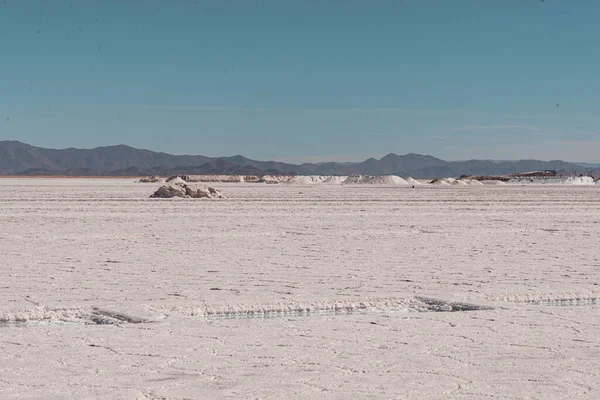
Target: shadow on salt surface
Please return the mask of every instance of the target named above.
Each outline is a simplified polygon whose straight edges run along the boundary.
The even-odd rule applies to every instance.
[[[452,312],[486,310],[491,308],[467,303],[447,302],[441,300],[424,297],[416,297],[412,298],[380,298],[361,301],[327,301],[308,303],[288,303],[253,305],[193,306],[178,306],[164,307],[160,310],[190,317],[201,317],[211,320],[234,319],[247,319],[251,318],[264,319],[269,319],[287,317],[332,316],[339,316],[357,314],[377,314],[403,312]]]

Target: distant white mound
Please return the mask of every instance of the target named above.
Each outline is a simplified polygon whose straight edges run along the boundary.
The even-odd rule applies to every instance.
[[[268,175],[267,175],[264,175],[260,181],[261,182],[272,184],[284,183],[288,183],[293,177],[289,176]]]
[[[343,181],[343,185],[356,185],[360,184],[379,185],[404,186],[409,185],[407,181],[400,177],[394,175],[382,176],[356,175],[347,177],[347,179]]]
[[[161,186],[155,193],[150,196],[152,198],[171,198],[175,197],[184,198],[224,198],[224,196],[217,190],[211,187],[196,183],[189,184],[184,182],[183,184],[169,184]]]
[[[430,184],[435,185],[446,186],[454,184],[452,183],[457,179],[453,178],[442,178],[440,179],[434,179],[434,180],[430,182]]]
[[[180,185],[185,183],[187,182],[180,177],[178,176],[174,176],[176,177],[171,177],[167,179],[167,182],[171,184],[172,185]]]
[[[346,176],[327,176],[322,182],[323,184],[332,185],[339,185],[343,183],[348,177]]]
[[[440,179],[435,179],[430,183],[434,185],[439,185],[446,186],[444,185],[465,186],[480,186],[484,184],[477,180],[473,179],[469,179],[463,178],[464,179],[448,178],[438,178]]]
[[[569,176],[565,177],[557,176],[533,176],[529,177],[517,177],[512,179],[508,181],[508,184],[519,184],[548,185],[584,185],[582,186],[595,185],[594,178],[587,176]]]
[[[369,176],[357,175],[352,175],[347,177],[347,179],[342,182],[344,185],[359,184],[364,184],[370,178]]]
[[[291,179],[286,183],[301,184],[307,185],[310,184],[318,184],[323,182],[327,177],[323,176],[313,175],[309,175],[311,176],[297,176],[291,177]]]
[[[408,177],[406,180],[407,184],[414,185],[423,185],[421,184],[423,183],[419,182],[411,177]]]
[[[479,181],[484,185],[506,185],[506,182],[499,180],[482,180],[484,181]]]

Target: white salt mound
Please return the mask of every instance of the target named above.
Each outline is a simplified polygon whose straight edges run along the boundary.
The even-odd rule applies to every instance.
[[[262,181],[266,183],[288,183],[294,177],[288,176],[280,176],[266,175],[262,177]]]
[[[344,185],[355,184],[385,185],[401,186],[402,185],[410,185],[407,181],[400,177],[392,175],[386,176],[379,176],[357,175],[349,176],[343,183]]]
[[[188,184],[184,182],[184,184],[177,185],[171,184],[161,186],[155,193],[150,196],[152,198],[171,198],[175,197],[184,198],[225,198],[220,192],[213,188],[200,184],[195,183],[193,184]]]
[[[410,185],[407,181],[400,177],[394,175],[391,175],[387,176],[375,176],[370,178],[366,183],[370,184],[385,185]]]
[[[366,182],[369,178],[368,176],[358,175],[352,175],[347,177],[347,179],[343,181],[344,186],[345,185],[352,184],[362,184]]]
[[[318,184],[323,182],[327,177],[315,175],[310,175],[312,176],[295,176],[290,179],[287,183],[302,184]]]
[[[471,179],[466,179],[446,178],[442,178],[431,182],[431,184],[436,185],[440,185],[445,186],[443,185],[465,186],[479,186],[483,184],[479,181]]]
[[[411,185],[423,185],[421,184],[423,183],[419,182],[411,177],[408,177],[406,180],[407,183]]]
[[[438,185],[442,186],[451,185],[454,180],[456,179],[452,178],[441,178],[443,179],[438,179],[430,182],[430,184],[434,185]]]
[[[174,178],[167,181],[169,183],[172,185],[178,185],[185,184],[186,182],[186,181],[179,177],[174,177]]]
[[[334,185],[339,185],[343,183],[348,177],[346,176],[327,176],[322,182],[323,184]]]

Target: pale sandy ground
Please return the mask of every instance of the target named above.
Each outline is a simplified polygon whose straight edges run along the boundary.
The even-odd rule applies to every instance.
[[[556,298],[600,294],[600,187],[435,187],[412,188],[214,184],[230,198],[220,201],[147,199],[158,184],[135,184],[129,180],[78,179],[0,179],[0,318],[30,320],[0,326],[0,399],[28,398],[195,399],[241,398],[246,399],[310,398],[327,399],[538,399],[600,399],[600,305],[548,306],[489,300],[505,296],[544,293]],[[271,318],[211,319],[189,313],[233,305],[240,311],[257,304],[351,303],[376,297],[411,302],[420,295],[495,307],[491,310],[452,312],[416,312],[385,310],[334,315],[284,315]],[[93,307],[147,319],[151,322],[96,326],[88,317]]]

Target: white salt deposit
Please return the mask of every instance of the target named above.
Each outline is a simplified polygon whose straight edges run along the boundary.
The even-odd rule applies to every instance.
[[[440,178],[442,179],[437,179],[430,182],[432,185],[436,185],[445,186],[453,184],[453,182],[457,179],[453,178]]]
[[[414,185],[422,185],[422,183],[416,180],[411,177],[408,177],[406,180],[407,184]]]
[[[302,184],[319,184],[323,182],[327,177],[326,176],[310,175],[312,176],[295,176],[290,179],[287,183]]]
[[[334,185],[339,185],[343,183],[348,177],[346,176],[327,176],[322,182],[323,184]]]
[[[407,181],[400,177],[392,175],[383,176],[354,175],[356,176],[350,176],[342,183],[345,185],[355,185],[359,184],[374,185],[384,185],[401,186],[410,185]]]
[[[491,185],[470,190],[455,185],[423,190],[393,190],[384,185],[345,187],[334,185],[297,186],[230,183],[219,184],[230,198],[226,201],[149,201],[149,187],[126,179],[0,179],[0,334],[0,398],[112,398],[118,399],[195,398],[286,398],[535,399],[598,398],[600,361],[598,287],[599,281],[600,187]],[[456,302],[495,308],[470,311]],[[150,313],[128,311],[137,307]]]
[[[179,177],[176,177],[168,181],[169,184],[174,185],[178,185],[185,184],[186,182],[186,181]]]

